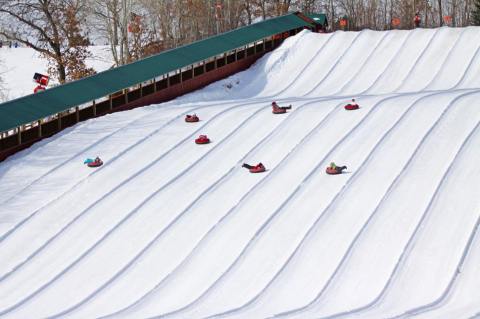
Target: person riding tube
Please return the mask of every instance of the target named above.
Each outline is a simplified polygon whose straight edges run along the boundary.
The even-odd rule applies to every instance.
[[[281,114],[286,113],[287,109],[291,109],[292,107],[292,105],[284,106],[279,106],[275,101],[271,103],[272,107],[272,113],[275,114]]]
[[[205,135],[200,135],[196,140],[195,138],[195,143],[198,144],[206,144],[210,143],[210,139]]]
[[[250,172],[251,173],[259,173],[267,171],[265,167],[261,162],[254,166],[244,163],[242,166],[242,167],[247,168]]]
[[[198,122],[199,120],[198,116],[195,114],[191,115],[186,115],[185,120],[185,122]]]
[[[344,171],[343,170],[347,169],[347,166],[338,166],[333,162],[331,162],[329,166],[326,169],[326,173],[332,175],[340,174]]]

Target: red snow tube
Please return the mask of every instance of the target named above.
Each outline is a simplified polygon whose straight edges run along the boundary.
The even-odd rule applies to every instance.
[[[98,167],[103,165],[103,161],[100,160],[98,161],[89,162],[87,165],[89,167]]]
[[[263,165],[258,165],[248,170],[252,173],[258,173],[265,172],[266,169],[265,168]]]
[[[326,173],[332,175],[341,174],[341,171],[337,171],[335,168],[327,167],[326,169]]]
[[[286,109],[281,108],[277,107],[273,107],[272,109],[272,113],[275,114],[282,114],[286,113]]]
[[[345,110],[354,110],[359,109],[358,103],[357,105],[348,104],[344,106]]]
[[[198,116],[194,114],[195,115],[186,115],[185,120],[187,122],[198,122],[199,120]]]
[[[210,139],[205,135],[200,135],[196,140],[195,138],[195,143],[198,144],[206,144],[210,143]]]

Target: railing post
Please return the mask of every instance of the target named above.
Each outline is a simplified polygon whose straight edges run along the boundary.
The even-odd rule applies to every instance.
[[[266,49],[265,41],[265,37],[262,41],[262,47],[264,53]]]
[[[235,58],[234,61],[237,62],[237,49],[234,50],[234,54]]]
[[[183,73],[181,67],[180,70],[180,83],[183,83]]]
[[[144,83],[140,83],[140,98],[144,97],[143,96],[143,85],[142,84]]]
[[[92,107],[93,111],[93,115],[95,118],[97,113],[96,110],[96,102],[94,99],[93,102]]]
[[[215,56],[214,61],[214,69],[217,69],[218,65],[217,67],[217,56]]]
[[[153,81],[153,89],[154,87],[153,91],[156,92],[157,91],[156,82],[156,78],[154,78]]]
[[[257,48],[256,50],[257,46],[255,41],[254,43],[254,54],[255,56],[257,52]]]
[[[75,107],[76,117],[76,123],[80,122],[79,121],[79,106],[77,106]]]
[[[170,87],[170,77],[168,72],[167,75],[167,87]]]
[[[128,104],[128,88],[123,90],[124,94],[124,98],[125,104]]]
[[[206,73],[206,62],[207,61],[203,60],[203,73]]]
[[[38,133],[38,137],[41,138],[42,136],[42,120],[39,120],[38,123],[38,128],[39,126]]]
[[[17,126],[17,134],[18,132],[17,139],[18,145],[21,145],[22,143],[21,135],[22,129],[20,125],[18,128]]]
[[[109,98],[109,110],[111,111],[113,109],[112,96],[110,93]]]
[[[61,113],[57,113],[58,117],[57,122],[57,127],[58,131],[61,131]]]

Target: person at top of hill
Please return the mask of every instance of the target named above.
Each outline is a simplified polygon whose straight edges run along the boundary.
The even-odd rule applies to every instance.
[[[419,27],[421,22],[421,18],[419,13],[418,11],[415,15],[414,20],[415,27],[417,28]]]
[[[349,103],[353,106],[358,106],[358,104],[356,102],[355,98],[352,98],[351,102]]]

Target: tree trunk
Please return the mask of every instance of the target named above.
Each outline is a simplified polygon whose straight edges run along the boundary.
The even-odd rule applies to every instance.
[[[438,0],[439,10],[439,22],[440,26],[443,26],[443,19],[442,4],[442,0]]]

